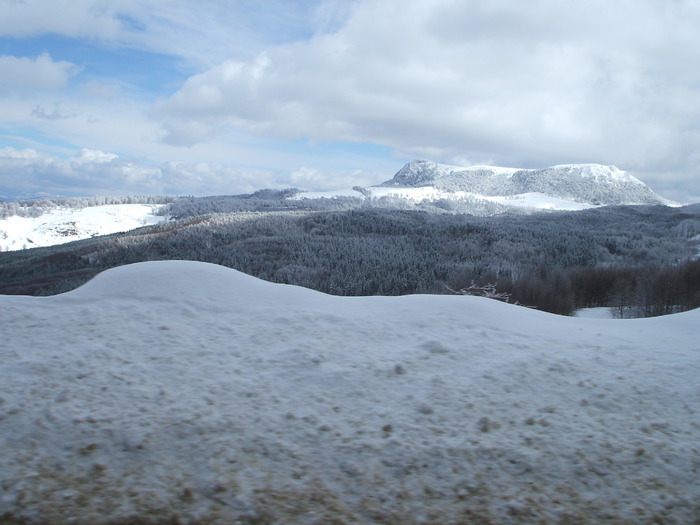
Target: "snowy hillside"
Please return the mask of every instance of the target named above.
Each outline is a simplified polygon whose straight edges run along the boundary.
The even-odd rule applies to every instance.
[[[374,207],[385,209],[419,209],[432,212],[466,213],[478,216],[493,216],[520,209],[528,213],[537,210],[562,210],[576,211],[603,205],[622,204],[675,204],[652,192],[646,185],[629,174],[614,167],[592,164],[564,165],[538,170],[483,166],[461,167],[438,164],[428,161],[412,161],[404,166],[391,180],[377,186],[327,191],[265,190],[242,196],[170,199],[182,210],[187,205],[203,214],[221,212],[221,202],[227,199],[231,211],[268,211],[275,209],[329,210],[337,203],[339,209]],[[113,204],[80,208],[55,207],[38,216],[11,214],[6,218],[0,218],[0,252],[60,244],[76,240],[125,231],[163,221],[167,217],[154,215],[157,204]]]
[[[480,203],[482,210],[489,202],[498,206],[485,208],[486,213],[477,213],[481,215],[490,215],[514,208],[524,208],[542,210],[564,210],[575,211],[596,207],[592,204],[579,202],[574,200],[556,197],[541,193],[533,192],[514,195],[498,195],[490,196],[464,191],[450,191],[431,186],[399,186],[395,187],[383,186],[376,186],[362,189],[362,194],[357,190],[344,190],[317,192],[299,192],[288,199],[293,200],[346,197],[356,197],[366,199],[371,207],[372,200],[388,199],[393,198],[416,203],[431,202],[451,202],[458,204],[471,205],[470,212],[478,212]]]
[[[462,167],[445,165],[423,160],[416,160],[405,165],[393,178],[381,185],[388,188],[403,187],[430,187],[449,192],[457,192],[461,191],[486,196],[514,196],[531,193],[536,193],[580,203],[592,205],[645,204],[670,204],[669,201],[657,195],[643,183],[628,173],[613,166],[604,166],[596,164],[560,165],[542,169],[521,169],[484,166]]]
[[[118,204],[86,207],[81,209],[63,208],[54,208],[37,217],[25,217],[16,215],[0,220],[0,251],[18,250],[42,246],[50,246],[87,238],[135,229],[142,226],[155,224],[166,219],[166,217],[153,215],[159,205],[133,204]]]
[[[74,292],[47,298],[0,296],[0,479],[0,517],[25,523],[432,523],[692,523],[700,514],[700,399],[699,310],[654,319],[622,321],[560,317],[480,298],[459,296],[337,297],[286,285],[270,284],[220,266],[189,262],[150,262],[109,270]]]

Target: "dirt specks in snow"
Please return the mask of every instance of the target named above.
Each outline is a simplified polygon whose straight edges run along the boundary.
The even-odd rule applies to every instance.
[[[700,373],[695,336],[697,312],[646,322],[565,319],[471,297],[340,298],[262,282],[217,266],[183,262],[136,265],[110,271],[76,292],[46,299],[0,297],[3,337],[0,341],[0,514],[16,522],[83,523],[391,523],[412,524],[478,523],[691,523],[700,513],[698,480],[700,427],[698,379]],[[660,348],[655,339],[674,340],[672,354]],[[644,333],[627,328],[645,325]]]

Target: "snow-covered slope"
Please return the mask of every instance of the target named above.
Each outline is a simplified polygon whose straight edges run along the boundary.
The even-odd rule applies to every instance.
[[[133,204],[118,204],[87,207],[79,209],[57,208],[50,210],[38,217],[29,217],[13,216],[0,220],[0,251],[17,250],[43,246],[57,245],[72,241],[134,229],[142,226],[155,224],[166,219],[166,217],[153,215],[159,205]]]
[[[452,201],[456,203],[472,201],[476,203],[481,201],[499,204],[503,207],[511,208],[515,207],[544,210],[567,210],[574,211],[594,207],[594,204],[578,202],[571,199],[567,199],[536,192],[532,192],[513,195],[486,195],[463,191],[449,191],[432,186],[412,187],[384,187],[380,186],[370,188],[370,195],[375,198],[382,198],[393,197],[418,202]]]
[[[343,197],[350,196],[363,199],[367,205],[389,206],[391,198],[418,204],[434,203],[440,207],[484,215],[491,215],[518,208],[533,210],[579,210],[602,205],[646,204],[677,205],[671,201],[656,194],[642,182],[631,175],[613,166],[604,166],[596,164],[560,165],[542,169],[524,169],[488,166],[463,167],[440,164],[425,160],[415,160],[405,165],[392,179],[377,186],[321,192],[299,192],[292,199],[305,199]]]
[[[439,164],[425,160],[416,160],[407,164],[390,180],[381,185],[385,187],[423,187],[428,186],[451,192],[462,191],[487,196],[512,196],[530,193],[536,193],[580,203],[596,205],[639,204],[669,204],[669,201],[657,195],[642,182],[628,173],[613,166],[604,166],[596,164],[560,165],[542,169],[519,169],[484,166],[462,167]]]
[[[323,198],[329,199],[347,197],[354,197],[364,200],[365,205],[372,206],[391,207],[394,198],[397,205],[407,202],[418,204],[450,204],[460,211],[482,215],[492,215],[517,208],[525,208],[529,210],[566,210],[573,211],[591,208],[595,205],[533,192],[514,195],[490,196],[464,191],[455,191],[440,189],[434,186],[373,186],[359,189],[344,189],[332,191],[301,191],[287,199],[292,200],[316,199]]]
[[[698,311],[651,319],[618,321],[559,317],[481,298],[460,296],[335,297],[300,288],[267,283],[216,265],[187,262],[150,262],[110,270],[74,292],[48,298],[0,296],[0,516],[28,523],[161,523],[582,523],[692,523],[700,514],[700,415]]]

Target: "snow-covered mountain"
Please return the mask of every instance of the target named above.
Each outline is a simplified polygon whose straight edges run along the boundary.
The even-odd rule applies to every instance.
[[[479,215],[493,215],[518,209],[529,211],[546,210],[578,210],[604,205],[635,205],[648,204],[675,205],[677,204],[656,194],[645,184],[628,173],[613,166],[604,166],[596,164],[578,164],[560,165],[542,169],[527,169],[487,166],[464,167],[441,164],[426,160],[415,160],[408,163],[389,180],[377,186],[319,192],[300,192],[291,198],[296,199],[307,199],[353,197],[363,199],[366,205],[383,207],[400,206],[400,202]]]
[[[0,515],[5,523],[431,523],[692,523],[700,514],[698,483],[700,428],[700,356],[696,339],[700,310],[640,321],[565,318],[473,296],[337,297],[287,285],[271,284],[223,267],[202,263],[169,261],[136,264],[107,271],[77,290],[54,297],[0,296]]]
[[[167,217],[154,215],[160,205],[140,204],[114,204],[79,208],[57,207],[46,211],[37,217],[14,215],[0,220],[0,251],[18,250],[36,247],[56,245],[96,236],[131,230],[143,226],[155,224],[167,219]]]
[[[390,188],[410,188],[430,187],[449,192],[468,192],[487,197],[503,197],[527,194],[538,194],[583,204],[594,205],[646,204],[669,204],[668,200],[657,195],[642,182],[626,172],[615,167],[596,164],[579,164],[559,165],[541,169],[523,169],[482,166],[462,167],[439,164],[426,160],[415,160],[405,165],[391,180],[385,182],[380,186]]]
[[[561,165],[543,169],[522,169],[485,166],[462,167],[439,164],[425,160],[415,160],[407,164],[391,179],[377,186],[316,192],[301,191],[280,197],[278,192],[272,192],[273,208],[285,207],[284,200],[288,203],[312,199],[346,199],[348,207],[415,208],[466,213],[487,216],[519,209],[528,211],[545,210],[579,210],[604,205],[637,204],[676,204],[659,196],[635,177],[614,167],[595,164]],[[15,214],[0,220],[0,251],[14,250],[65,243],[70,241],[129,230],[142,226],[155,224],[168,218],[154,214],[161,205],[147,204],[114,204],[79,208],[55,207],[36,217]],[[257,192],[256,198],[261,211],[270,210],[270,204],[264,202],[264,192]],[[212,212],[208,206],[202,206],[202,213]],[[305,208],[297,202],[291,208]],[[237,196],[244,202],[246,196]]]

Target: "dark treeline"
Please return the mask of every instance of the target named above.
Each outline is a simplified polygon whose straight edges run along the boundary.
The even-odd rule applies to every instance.
[[[337,295],[396,295],[414,293],[444,293],[490,283],[509,300],[555,313],[569,314],[576,308],[592,306],[616,307],[623,315],[657,315],[700,306],[700,264],[697,260],[700,211],[697,207],[676,208],[645,206],[605,208],[576,212],[486,217],[363,208],[330,212],[299,210],[245,212],[192,216],[129,232],[62,245],[0,254],[0,293],[51,294],[74,288],[102,270],[119,265],[148,260],[184,259],[211,262],[228,266],[269,281],[294,284]]]

